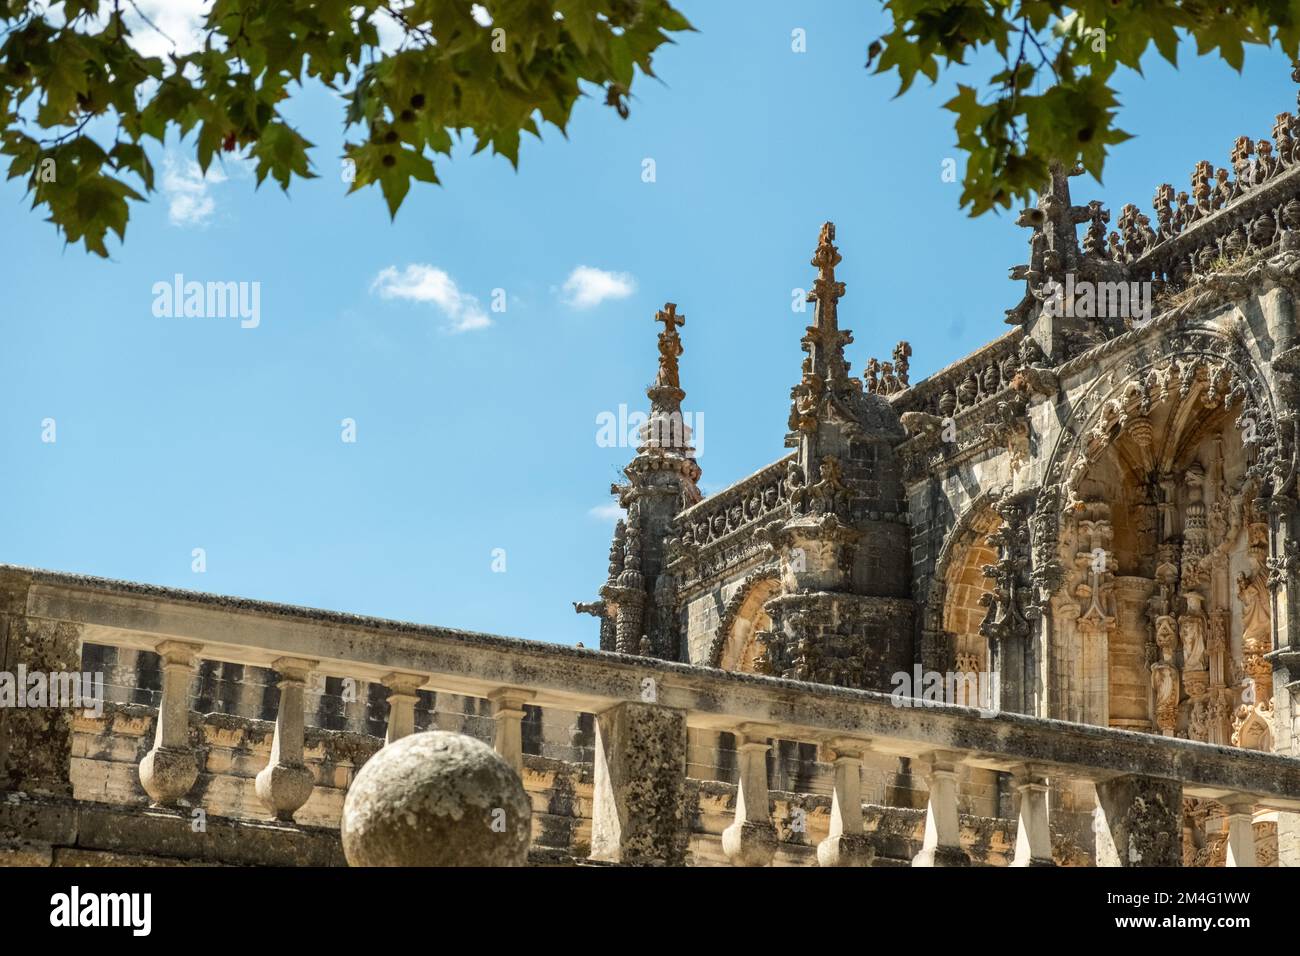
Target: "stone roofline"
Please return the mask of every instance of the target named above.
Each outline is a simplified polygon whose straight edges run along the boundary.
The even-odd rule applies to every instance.
[[[1183,794],[1204,798],[1247,797],[1261,807],[1300,811],[1300,758],[1241,751],[1205,743],[1008,712],[990,713],[936,701],[923,707],[899,708],[891,694],[738,672],[659,659],[112,580],[0,564],[8,616],[76,628],[81,642],[156,651],[165,657],[163,702],[184,694],[192,668],[199,658],[381,680],[409,695],[417,688],[492,699],[493,695],[526,693],[532,705],[599,714],[623,705],[645,706],[647,678],[653,683],[654,706],[681,713],[688,727],[730,732],[760,723],[768,736],[802,740],[860,737],[864,750],[919,759],[936,753],[971,766],[1010,771],[1029,763],[1045,772],[1102,783],[1129,774],[1180,781]],[[189,719],[188,711],[162,707],[159,720]]]
[[[1206,243],[1215,243],[1235,227],[1250,226],[1252,217],[1271,212],[1275,205],[1300,195],[1300,165],[1279,172],[1269,179],[1240,194],[1211,214],[1190,224],[1175,235],[1161,235],[1156,243],[1145,248],[1132,262],[1135,279],[1148,276],[1153,272],[1159,273],[1170,260],[1189,253]],[[1289,210],[1284,220],[1289,224]]]
[[[796,458],[795,453],[788,453],[776,461],[764,466],[718,491],[703,498],[698,502],[680,512],[677,518],[681,521],[688,521],[696,519],[705,512],[712,511],[714,507],[729,504],[740,498],[746,493],[759,487],[774,478],[784,477],[787,464]]]
[[[1018,344],[1025,334],[1022,328],[1016,327],[903,390],[885,397],[898,412],[919,410],[947,388],[953,388],[973,372],[982,372],[990,361],[996,361],[1015,353]]]
[[[1300,116],[1278,112],[1272,130],[1272,140],[1239,136],[1233,146],[1227,167],[1216,167],[1206,159],[1196,163],[1188,191],[1178,191],[1170,184],[1160,184],[1152,201],[1155,223],[1133,203],[1125,204],[1118,215],[1117,232],[1105,233],[1111,214],[1099,203],[1090,203],[1071,229],[1074,249],[1078,251],[1077,225],[1087,226],[1082,258],[1123,264],[1131,281],[1154,280],[1160,290],[1176,292],[1228,271],[1221,262],[1260,254],[1293,251],[1300,226]],[[951,388],[990,361],[1010,353],[1025,331],[1020,326],[904,390],[887,396],[897,410],[935,412],[933,399],[946,387]],[[1299,62],[1291,78],[1300,83]],[[1075,355],[1068,364],[1076,366],[1083,357]],[[1181,315],[1187,310],[1172,306]]]
[[[25,577],[32,585],[48,585],[113,595],[150,598],[264,617],[276,617],[328,625],[403,634],[449,637],[468,642],[518,642],[547,647],[567,648],[568,646],[539,641],[324,609],[96,576],[0,563],[0,592],[10,589],[13,576]],[[0,612],[7,609],[0,603]]]

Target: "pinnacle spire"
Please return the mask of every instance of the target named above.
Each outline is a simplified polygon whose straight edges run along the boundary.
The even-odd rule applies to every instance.
[[[845,292],[845,283],[836,279],[835,268],[843,260],[835,244],[835,224],[828,221],[821,227],[818,243],[811,260],[818,273],[807,296],[807,301],[815,304],[814,323],[807,327],[802,346],[810,358],[805,363],[805,373],[810,373],[838,391],[848,385],[848,367],[844,357],[844,346],[852,342],[852,332],[839,330],[838,321],[838,302]]]
[[[616,525],[610,556],[609,577],[600,592],[600,602],[574,605],[576,611],[590,610],[602,619],[601,649],[672,659],[678,658],[680,638],[674,606],[675,577],[666,571],[669,542],[675,541],[674,520],[681,511],[701,500],[697,484],[701,471],[697,463],[690,420],[697,423],[702,437],[702,418],[680,411],[685,392],[680,386],[678,360],[684,351],[678,329],[685,325],[685,316],[678,313],[676,303],[668,302],[653,317],[664,326],[658,337],[659,365],[654,383],[645,390],[651,405],[647,419],[639,428],[636,455],[623,471],[628,481],[610,486],[627,516]]]
[[[843,260],[835,244],[835,226],[833,222],[827,221],[822,225],[817,246],[810,264],[818,268],[818,277],[814,281],[812,291],[808,292],[807,301],[817,303],[815,323],[818,327],[837,328],[837,302],[845,294],[845,284],[835,278],[835,268]]]
[[[680,459],[682,477],[692,484],[699,478],[699,469],[695,462],[695,452],[691,440],[692,432],[680,407],[686,394],[680,385],[678,361],[684,350],[678,329],[684,326],[686,316],[677,312],[677,304],[668,301],[655,315],[655,321],[664,325],[658,336],[658,367],[655,382],[645,390],[650,403],[648,420],[641,428],[641,443],[637,450],[637,461],[647,456]],[[638,470],[635,460],[629,467],[629,478]]]

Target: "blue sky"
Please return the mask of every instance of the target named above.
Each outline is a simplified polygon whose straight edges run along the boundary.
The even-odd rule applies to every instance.
[[[168,189],[134,210],[126,241],[107,262],[63,245],[12,182],[0,188],[5,368],[0,380],[0,561],[593,646],[597,622],[574,614],[570,601],[591,599],[603,579],[612,524],[607,491],[633,450],[597,445],[600,413],[642,408],[656,362],[654,310],[671,299],[687,317],[681,370],[687,409],[705,417],[702,488],[711,493],[779,456],[806,316],[791,312],[791,290],[811,280],[810,257],[821,221],[836,221],[847,289],[840,320],[856,334],[849,353],[854,372],[908,337],[915,381],[1006,331],[1002,313],[1021,295],[1005,271],[1025,257],[1027,235],[1005,215],[969,220],[958,208],[959,187],[939,175],[955,139],[943,103],[962,71],[892,101],[896,82],[863,69],[866,43],[884,29],[878,5],[843,2],[727,4],[681,0],[698,30],[655,58],[662,84],[639,77],[626,123],[593,98],[578,106],[566,140],[553,129],[525,144],[518,173],[503,158],[463,153],[438,165],[443,187],[416,186],[393,224],[377,191],[346,195],[339,169],[342,102],[312,88],[292,108],[322,178],[295,184],[287,197],[230,163],[222,181],[196,182],[177,151]],[[1278,53],[1249,52],[1243,76],[1184,45],[1181,71],[1154,59],[1145,77],[1123,76],[1121,125],[1138,136],[1111,152],[1104,186],[1075,178],[1075,200],[1149,206],[1157,183],[1184,188],[1197,159],[1225,165],[1235,135],[1268,136],[1275,113],[1296,108],[1289,62]],[[187,280],[260,282],[260,325],[241,329],[237,320],[155,317],[153,287],[180,272]],[[615,274],[600,281],[565,284],[579,267]],[[791,52],[792,29],[806,29],[807,52]],[[356,421],[356,442],[341,441],[343,418]],[[205,549],[206,572],[192,571],[193,548]],[[493,289],[505,290],[506,312],[492,312]],[[42,441],[42,421],[53,418],[57,441]],[[643,159],[655,160],[655,182],[642,181]],[[505,550],[505,572],[492,571],[496,548]]]

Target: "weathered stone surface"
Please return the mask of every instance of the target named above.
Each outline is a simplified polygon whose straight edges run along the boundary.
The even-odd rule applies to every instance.
[[[1129,774],[1097,785],[1098,806],[1096,811],[1097,861],[1100,866],[1180,866],[1182,862],[1182,787],[1178,781]]]
[[[20,842],[27,841],[38,844],[57,845],[71,845],[76,842],[78,825],[77,804],[70,800],[30,794],[18,791],[0,792],[0,841]]]
[[[405,737],[384,748],[367,763],[349,790],[344,807],[341,830],[344,851],[351,866],[519,866],[526,862],[530,833],[531,806],[518,775],[508,763],[484,743],[462,735],[442,732],[426,732]]]
[[[863,834],[842,834],[834,837],[830,837],[818,844],[817,851],[818,865],[825,867],[856,867],[871,866],[875,856],[875,849],[868,837]]]
[[[173,803],[188,793],[198,777],[198,756],[189,748],[155,748],[147,753],[140,764],[140,779],[144,789],[156,803]]]
[[[56,795],[70,795],[69,761],[74,713],[71,709],[56,707],[23,708],[7,706],[0,708],[0,788]],[[28,617],[25,613],[30,578],[26,575],[7,575],[0,583],[0,671],[15,676],[21,667],[27,674],[80,671],[80,629],[74,624]]]
[[[151,860],[173,863],[200,863],[265,866],[340,866],[345,864],[337,830],[233,819],[183,810],[120,806],[50,796],[0,793],[0,847],[27,848],[44,856],[45,848],[52,850],[54,866],[70,859],[65,851],[106,854],[133,865]]]
[[[22,843],[9,846],[0,843],[0,867],[46,867],[54,865],[55,850],[47,845]]]
[[[685,811],[686,745],[685,714],[652,704],[624,703],[598,716],[596,757],[593,794],[592,859],[638,865],[681,865],[686,848]]]

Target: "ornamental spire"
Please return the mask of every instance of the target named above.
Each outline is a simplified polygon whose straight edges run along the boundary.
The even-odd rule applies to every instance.
[[[658,337],[659,362],[655,382],[645,390],[650,403],[648,420],[640,429],[641,443],[637,450],[638,456],[627,472],[630,478],[639,470],[635,465],[646,456],[677,459],[681,475],[692,485],[699,478],[699,469],[694,460],[695,454],[691,439],[690,416],[684,416],[680,406],[686,394],[680,385],[678,361],[684,350],[678,330],[685,324],[686,315],[678,314],[676,303],[668,302],[655,315],[655,320],[664,326]],[[693,499],[698,498],[698,492],[692,488],[688,494]]]
[[[658,337],[659,361],[655,381],[645,390],[651,406],[647,419],[639,426],[636,455],[623,471],[628,481],[610,486],[627,518],[616,525],[608,580],[601,590],[599,603],[574,605],[577,611],[591,610],[602,618],[601,649],[678,660],[680,640],[675,603],[675,579],[667,569],[672,543],[676,541],[675,520],[679,512],[701,500],[697,484],[701,471],[695,459],[692,421],[702,437],[702,417],[680,410],[686,392],[680,387],[678,361],[684,350],[678,330],[686,322],[670,301],[654,315],[663,328]]]
[[[799,434],[815,434],[826,403],[841,401],[861,392],[861,381],[849,378],[849,369],[844,356],[844,347],[853,341],[851,332],[839,330],[838,321],[838,301],[845,293],[845,284],[835,277],[835,268],[842,260],[835,243],[835,225],[829,221],[823,224],[811,262],[819,271],[806,300],[815,304],[813,323],[807,327],[800,346],[807,355],[802,364],[801,381],[790,390],[792,403],[786,447],[799,447]],[[808,468],[806,450],[800,454]]]
[[[845,292],[845,284],[835,278],[835,267],[843,260],[835,244],[835,226],[833,222],[827,221],[822,225],[817,246],[811,262],[818,270],[818,276],[806,301],[817,303],[815,324],[820,327],[837,328],[837,303]]]
[[[828,221],[821,228],[818,243],[810,262],[819,271],[806,300],[816,305],[813,324],[807,328],[802,347],[810,358],[805,364],[805,372],[814,375],[837,391],[848,388],[848,367],[844,358],[844,346],[852,342],[852,333],[838,329],[838,302],[845,292],[845,284],[835,277],[835,268],[843,260],[835,244],[835,224]]]

